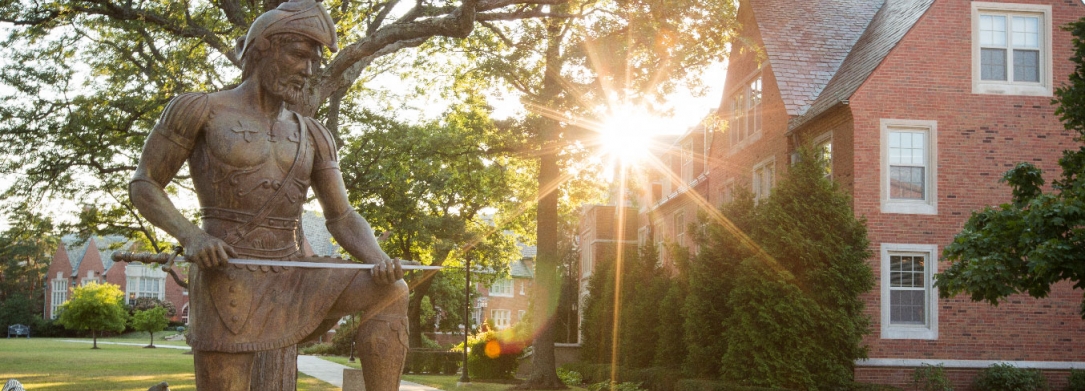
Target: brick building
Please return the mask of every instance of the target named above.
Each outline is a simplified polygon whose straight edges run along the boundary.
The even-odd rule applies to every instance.
[[[92,237],[84,241],[72,234],[64,237],[52,259],[46,280],[45,306],[43,314],[46,319],[56,318],[56,308],[69,299],[72,288],[91,282],[110,283],[120,287],[129,303],[140,297],[152,297],[172,303],[178,311],[170,321],[188,323],[188,293],[156,265],[145,265],[138,263],[112,262],[111,255],[116,251],[148,251],[133,248],[132,243],[121,237]],[[302,228],[306,238],[302,248],[305,253],[326,256],[338,256],[339,246],[332,241],[332,237],[325,227],[323,217],[313,212],[305,212],[302,217]],[[182,278],[187,278],[187,263],[178,263],[175,267]]]
[[[532,292],[532,285],[534,281],[534,259],[536,250],[534,246],[521,246],[521,258],[510,262],[509,276],[498,279],[488,286],[475,283],[476,294],[471,322],[476,327],[488,321],[492,321],[495,328],[501,330],[512,326],[524,319],[529,308],[529,298]]]
[[[944,365],[955,387],[966,387],[979,370],[1001,361],[1020,367],[1043,369],[1056,389],[1065,383],[1068,369],[1085,367],[1085,325],[1078,313],[1081,296],[1067,282],[1056,285],[1047,299],[1013,296],[997,307],[971,301],[965,295],[941,300],[932,284],[934,274],[945,268],[939,255],[974,210],[1009,201],[1010,189],[998,180],[1018,162],[1030,162],[1055,176],[1061,151],[1080,145],[1055,117],[1052,92],[1073,73],[1071,35],[1059,27],[1085,16],[1085,6],[1078,0],[965,1],[961,0],[741,0],[738,15],[742,38],[732,47],[724,92],[718,114],[727,126],[702,126],[689,130],[660,155],[667,170],[658,174],[640,206],[638,224],[640,242],[687,243],[682,230],[698,213],[730,200],[737,186],[751,190],[758,199],[769,196],[779,176],[785,176],[798,146],[813,146],[831,160],[829,176],[852,195],[855,214],[867,220],[876,286],[865,298],[873,332],[862,342],[869,347],[869,359],[856,362],[855,380],[904,386],[911,383],[914,368],[922,364]]]

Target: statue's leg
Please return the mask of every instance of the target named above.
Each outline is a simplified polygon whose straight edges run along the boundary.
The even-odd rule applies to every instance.
[[[200,390],[245,391],[249,391],[251,370],[254,357],[254,353],[228,353],[194,350],[194,358],[196,377],[196,388]]]
[[[365,311],[355,338],[367,391],[395,391],[399,389],[399,382],[408,349],[407,309],[409,289],[403,280],[387,285],[376,285],[369,277],[368,273],[363,273],[353,283],[350,291],[344,292],[331,313],[344,315],[360,311]]]

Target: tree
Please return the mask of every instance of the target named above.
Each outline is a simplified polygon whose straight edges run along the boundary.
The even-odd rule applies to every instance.
[[[44,279],[52,257],[56,250],[59,242],[52,219],[33,212],[29,205],[23,204],[13,208],[7,215],[11,224],[9,229],[0,234],[0,302],[9,307],[20,301],[7,302],[16,296],[28,301],[28,308],[40,318],[42,307]]]
[[[150,309],[144,310],[137,310],[133,316],[131,322],[132,328],[137,331],[145,331],[150,333],[150,344],[145,348],[155,348],[153,341],[153,333],[164,330],[168,325],[167,310],[165,307],[157,306]]]
[[[1006,296],[1022,293],[1038,298],[1047,297],[1053,284],[1065,280],[1073,281],[1075,289],[1085,289],[1085,175],[1085,145],[1075,150],[1065,150],[1059,162],[1063,175],[1051,183],[1052,191],[1045,192],[1042,187],[1045,183],[1041,170],[1029,163],[1020,163],[1005,174],[1002,180],[1012,188],[1012,197],[1009,203],[974,212],[950,245],[944,249],[943,258],[952,263],[945,271],[936,275],[935,283],[941,297],[946,298],[962,293],[970,293],[972,301],[985,301],[995,306]],[[1075,72],[1069,76],[1070,83],[1059,88],[1055,91],[1056,112],[1067,129],[1077,132],[1079,141],[1085,141],[1085,18],[1064,27],[1073,34]],[[1085,299],[1080,312],[1085,320]]]
[[[586,132],[589,124],[606,116],[607,106],[618,106],[630,102],[649,103],[665,93],[679,81],[693,82],[691,75],[720,56],[732,32],[735,3],[726,1],[602,1],[586,0],[550,6],[553,13],[581,15],[575,19],[526,20],[515,27],[482,24],[488,28],[476,34],[481,59],[478,70],[513,87],[524,96],[523,101],[533,114],[522,123],[522,129],[534,142],[533,151],[538,160],[536,226],[537,256],[533,311],[538,317],[531,376],[518,388],[527,389],[566,388],[556,374],[551,320],[543,317],[556,307],[560,282],[557,271],[561,257],[559,200],[568,201],[565,177],[583,151],[576,153],[577,146],[594,144]]]
[[[123,303],[124,294],[117,285],[109,284],[101,284],[92,282],[83,286],[75,288],[69,301],[60,306],[58,322],[66,328],[74,330],[90,330],[94,341],[92,349],[97,349],[97,337],[99,332],[104,331],[123,332],[129,317]]]

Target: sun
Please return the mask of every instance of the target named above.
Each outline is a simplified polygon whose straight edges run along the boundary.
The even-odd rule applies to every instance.
[[[610,116],[603,120],[598,130],[598,139],[601,155],[613,164],[626,166],[635,165],[647,159],[651,154],[652,139],[665,130],[665,126],[662,119],[651,114],[649,110],[629,105],[624,105],[611,110]]]

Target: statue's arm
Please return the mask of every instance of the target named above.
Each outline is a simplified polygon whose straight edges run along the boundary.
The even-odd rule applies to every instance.
[[[187,94],[174,99],[167,107],[155,128],[148,137],[129,187],[129,194],[132,202],[144,218],[177,239],[185,249],[186,259],[197,263],[202,267],[212,267],[226,264],[227,255],[234,255],[232,248],[209,235],[182,215],[164,191],[165,185],[171,182],[190,154],[207,110],[206,95]]]
[[[376,265],[371,271],[375,280],[381,283],[390,283],[403,278],[403,272],[400,262],[389,257],[381,248],[369,223],[350,206],[341,172],[336,159],[334,143],[328,130],[314,121],[310,121],[308,125],[319,127],[312,132],[315,140],[314,168],[311,180],[313,190],[324,212],[326,219],[326,226],[331,234],[348,253],[364,262]]]

